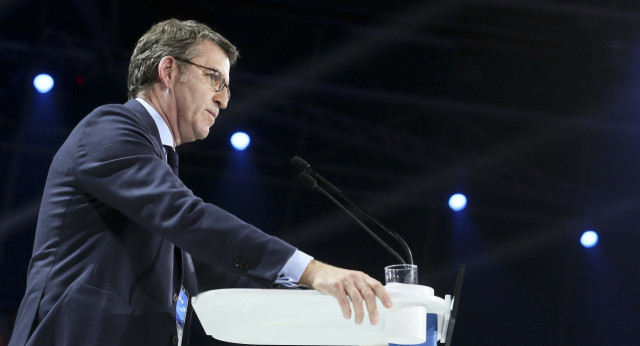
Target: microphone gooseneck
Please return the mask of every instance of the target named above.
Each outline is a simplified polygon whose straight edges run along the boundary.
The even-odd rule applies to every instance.
[[[298,156],[294,156],[291,160],[291,165],[300,172],[299,178],[305,186],[312,188],[320,192],[349,214],[362,227],[380,243],[395,256],[398,257],[400,256],[394,251],[367,227],[347,209],[325,190],[318,186],[316,179],[320,181],[328,187],[331,191],[339,196],[355,209],[396,239],[403,247],[409,259],[409,263],[413,265],[413,258],[409,246],[399,234],[389,229],[375,219],[368,213],[361,208],[344,195],[340,190],[324,178],[310,168],[310,164]],[[401,262],[404,264],[407,263],[400,257]]]

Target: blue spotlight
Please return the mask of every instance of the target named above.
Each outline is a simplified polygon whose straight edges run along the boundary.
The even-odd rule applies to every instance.
[[[54,81],[52,77],[50,75],[46,74],[39,74],[34,78],[33,82],[34,86],[39,93],[43,93],[43,94],[48,92],[52,89],[54,85]]]
[[[597,244],[598,240],[598,235],[595,231],[589,230],[583,233],[580,239],[581,244],[586,248],[590,248],[595,246]]]
[[[463,194],[457,193],[453,195],[452,195],[449,200],[449,205],[452,210],[457,211],[463,210],[466,206],[467,202],[467,197]]]
[[[246,149],[249,146],[250,142],[250,138],[246,133],[242,132],[235,132],[231,137],[231,143],[233,147],[237,150],[241,151]]]

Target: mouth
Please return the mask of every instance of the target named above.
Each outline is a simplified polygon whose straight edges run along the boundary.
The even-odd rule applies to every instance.
[[[217,112],[215,112],[207,110],[207,111],[211,117],[210,119],[211,125],[208,126],[213,126],[213,125],[215,122],[218,115]]]

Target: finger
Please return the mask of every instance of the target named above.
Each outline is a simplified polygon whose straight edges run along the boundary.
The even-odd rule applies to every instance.
[[[361,324],[364,318],[363,299],[361,295],[359,290],[356,288],[354,284],[350,283],[346,283],[345,288],[353,307],[355,314],[355,324]]]
[[[379,318],[379,313],[377,307],[376,296],[374,292],[365,280],[359,285],[360,291],[366,305],[368,312],[371,325],[377,325]]]
[[[392,301],[386,289],[379,281],[374,279],[370,277],[366,277],[365,280],[369,285],[375,294],[386,308],[391,308],[393,305]]]
[[[350,319],[351,315],[351,303],[347,295],[343,286],[339,284],[335,284],[333,288],[333,292],[332,294],[337,300],[342,311],[343,315],[345,319]]]

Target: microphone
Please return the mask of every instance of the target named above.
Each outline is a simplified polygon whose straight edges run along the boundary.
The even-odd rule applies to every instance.
[[[376,220],[368,213],[362,209],[348,198],[336,187],[327,180],[310,168],[310,164],[303,159],[295,155],[291,160],[293,167],[302,172],[299,176],[299,179],[304,179],[303,184],[317,190],[314,186],[318,186],[316,180],[312,178],[314,177],[319,180],[331,189],[331,190],[368,219],[373,222],[392,236],[402,245],[409,259],[410,264],[413,264],[413,257],[408,245],[398,233],[391,230]],[[366,230],[388,250],[391,248],[372,232],[367,228]],[[341,204],[339,206],[350,214],[362,227],[362,223]],[[302,173],[307,173],[309,178],[302,178]],[[329,197],[327,192],[323,190],[324,191],[323,195]],[[401,263],[405,264],[406,262],[401,259]],[[311,183],[310,177],[313,181]],[[330,198],[334,200],[332,196]],[[318,191],[322,193],[319,189]]]
[[[333,192],[337,194],[348,202],[352,205],[354,204],[352,203],[343,196],[341,191],[327,180],[317,173],[310,168],[310,164],[298,156],[294,156],[291,160],[291,165],[299,171],[304,171],[308,173],[324,184],[328,186]]]
[[[302,171],[298,176],[299,180],[306,186],[315,190],[319,192],[330,200],[355,220],[357,224],[366,231],[380,244],[403,264],[405,264],[404,259],[400,255],[381,239],[368,227],[363,223],[347,209],[347,208],[324,189],[317,184],[317,180],[312,177],[308,172]]]

